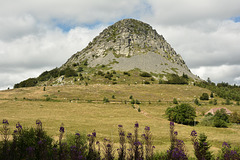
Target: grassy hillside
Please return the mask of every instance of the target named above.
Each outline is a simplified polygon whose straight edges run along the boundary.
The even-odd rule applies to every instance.
[[[146,125],[150,126],[154,139],[154,144],[159,151],[163,151],[167,150],[170,144],[169,135],[169,122],[164,115],[166,108],[170,106],[175,106],[172,102],[174,97],[179,101],[189,103],[196,108],[197,114],[196,120],[200,121],[203,117],[202,114],[212,108],[222,106],[221,102],[226,100],[215,97],[220,105],[214,106],[202,101],[202,106],[196,106],[193,102],[195,98],[199,98],[204,93],[211,93],[209,90],[194,86],[184,85],[168,85],[164,84],[148,85],[94,85],[59,86],[51,87],[40,87],[20,88],[12,90],[0,91],[0,118],[9,120],[12,132],[18,120],[24,127],[34,127],[36,119],[40,119],[43,123],[44,129],[52,136],[57,137],[60,124],[64,123],[66,134],[78,132],[90,133],[95,129],[97,133],[97,138],[101,140],[106,137],[113,139],[114,143],[118,141],[118,134],[117,128],[119,124],[122,124],[126,132],[133,132],[134,123],[138,121],[140,125],[140,133],[142,133]],[[219,128],[207,127],[198,125],[194,126],[187,126],[176,123],[176,129],[179,133],[178,138],[182,139],[186,144],[190,155],[193,155],[193,150],[190,139],[190,132],[194,129],[199,133],[205,133],[212,145],[211,150],[217,152],[221,147],[224,141],[230,142],[234,146],[240,145],[240,125],[232,125],[228,128]],[[142,103],[133,108],[129,98],[132,94],[133,99],[137,99]],[[227,107],[232,111],[240,112],[239,106],[233,104]],[[109,103],[103,103],[104,96],[111,102]],[[140,106],[141,112],[137,110]]]

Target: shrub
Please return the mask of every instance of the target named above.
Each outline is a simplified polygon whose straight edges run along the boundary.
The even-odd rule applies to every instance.
[[[70,68],[66,68],[64,72],[65,77],[71,77],[78,76],[77,72],[74,70]]]
[[[130,73],[127,72],[123,72],[124,75],[126,75],[130,76]]]
[[[213,92],[211,92],[210,97],[213,98],[214,96],[213,97]]]
[[[104,76],[105,75],[102,71],[98,71],[97,74],[98,75]]]
[[[221,110],[217,110],[214,116],[214,119],[220,119],[226,122],[227,124],[229,121],[229,117],[226,113],[226,110],[222,108]]]
[[[86,59],[83,61],[83,65],[86,66],[88,65],[88,59]]]
[[[217,100],[215,98],[213,101],[213,105],[217,105]]]
[[[237,112],[233,112],[229,117],[229,122],[234,123],[240,124],[240,116]]]
[[[179,76],[175,74],[171,74],[169,80],[166,82],[164,83],[171,84],[180,84],[185,85],[183,84],[188,84],[188,79],[187,79],[183,77],[179,77]]]
[[[80,72],[84,71],[83,70],[82,66],[81,68],[80,66],[77,71]]]
[[[227,128],[227,124],[224,120],[220,119],[214,119],[214,124],[213,122],[214,127],[225,128]]]
[[[112,82],[113,85],[117,84],[117,82]]]
[[[218,110],[213,117],[214,121],[214,127],[226,128],[227,126],[228,121],[229,123],[229,117],[226,113],[226,110],[225,109],[221,109],[220,111]]]
[[[141,112],[140,106],[138,109],[138,112]]]
[[[141,104],[141,102],[140,101],[136,99],[135,103],[136,101],[136,104]]]
[[[150,84],[150,82],[148,81],[144,81],[144,84]]]
[[[114,70],[113,69],[112,74],[116,74],[116,71]]]
[[[227,97],[226,102],[225,104],[227,105],[230,105],[231,103],[229,99]]]
[[[214,126],[213,122],[214,120],[213,115],[210,113],[209,115],[205,115],[205,117],[201,120],[200,124],[204,126]],[[211,114],[211,115],[210,116],[210,114]]]
[[[178,102],[176,98],[173,99],[173,104],[178,104]]]
[[[140,72],[140,76],[145,77],[152,77],[152,75],[151,74],[146,72],[142,72],[141,74]]]
[[[171,121],[173,121],[177,123],[189,125],[193,125],[194,124],[194,120],[196,116],[196,114],[195,107],[194,109],[191,105],[187,104],[181,104],[176,106],[171,108],[172,107],[167,108],[167,111],[166,109],[165,114],[169,117],[167,118]]]
[[[133,98],[131,101],[131,104],[135,104],[136,102]]]
[[[208,93],[202,93],[201,97],[200,95],[200,100],[209,100],[209,96]]]
[[[105,78],[108,78],[110,81],[113,76],[112,73],[107,72],[107,74],[105,74]]]
[[[111,102],[107,99],[109,98],[104,97],[103,102],[106,103]]]
[[[238,100],[236,103],[236,105],[238,105],[239,107],[240,104]]]
[[[195,98],[194,103],[199,106],[201,105],[197,98]]]

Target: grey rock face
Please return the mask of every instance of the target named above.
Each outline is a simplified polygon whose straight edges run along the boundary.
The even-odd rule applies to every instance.
[[[70,66],[75,63],[81,64],[85,60],[87,60],[90,67],[94,67],[99,64],[107,64],[111,63],[111,67],[116,70],[127,71],[136,68],[138,68],[144,71],[156,73],[174,73],[180,75],[184,73],[193,78],[198,80],[197,76],[193,75],[188,68],[181,56],[175,52],[175,51],[167,42],[162,35],[160,35],[149,25],[140,21],[133,19],[125,19],[115,23],[104,30],[88,44],[88,46],[81,51],[73,55],[62,67]],[[112,63],[117,62],[119,63]]]

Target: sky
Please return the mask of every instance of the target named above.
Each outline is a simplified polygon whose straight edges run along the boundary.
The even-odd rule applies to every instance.
[[[59,67],[63,64],[75,53],[82,50],[96,36],[105,28],[122,19],[127,18],[133,18],[149,24],[170,43],[177,53],[181,55],[192,72],[205,80],[209,77],[214,83],[226,82],[230,84],[240,84],[240,0],[129,0],[43,0],[39,1],[29,0],[0,0],[0,90],[14,87],[13,86],[17,83],[31,77],[37,77],[44,71]]]

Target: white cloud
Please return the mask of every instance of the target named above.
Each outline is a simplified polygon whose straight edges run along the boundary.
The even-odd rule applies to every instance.
[[[1,86],[10,86],[23,80],[32,77],[36,77],[46,70],[50,70],[56,67],[59,67],[67,61],[73,54],[82,49],[105,27],[101,26],[95,29],[91,29],[83,28],[78,27],[71,30],[67,33],[62,32],[60,29],[50,30],[52,31],[46,31],[43,33],[35,35],[27,35],[18,39],[8,42],[0,41],[0,57],[1,55],[0,64],[0,78]]]
[[[170,0],[166,1],[152,0],[93,0],[84,1],[74,0],[58,0],[45,1],[19,0],[15,1],[2,1],[0,7],[0,86],[8,86],[30,77],[38,75],[45,70],[60,66],[68,60],[73,54],[82,49],[107,26],[123,18],[136,18],[152,25],[172,46],[183,58],[194,73],[198,74],[201,78],[205,79],[209,77],[215,82],[224,81],[240,84],[239,81],[240,73],[235,69],[239,69],[240,55],[240,23],[236,23],[230,19],[240,15],[240,0],[203,0],[199,1],[185,0]],[[70,28],[66,30],[60,27],[65,25]]]
[[[191,69],[191,71],[195,74],[199,76],[205,80],[207,80],[207,79],[209,76],[211,80],[216,83],[227,82],[231,84],[240,84],[239,78],[240,72],[240,65],[223,65],[219,66],[214,66],[216,67],[210,66],[205,66],[194,69]]]

